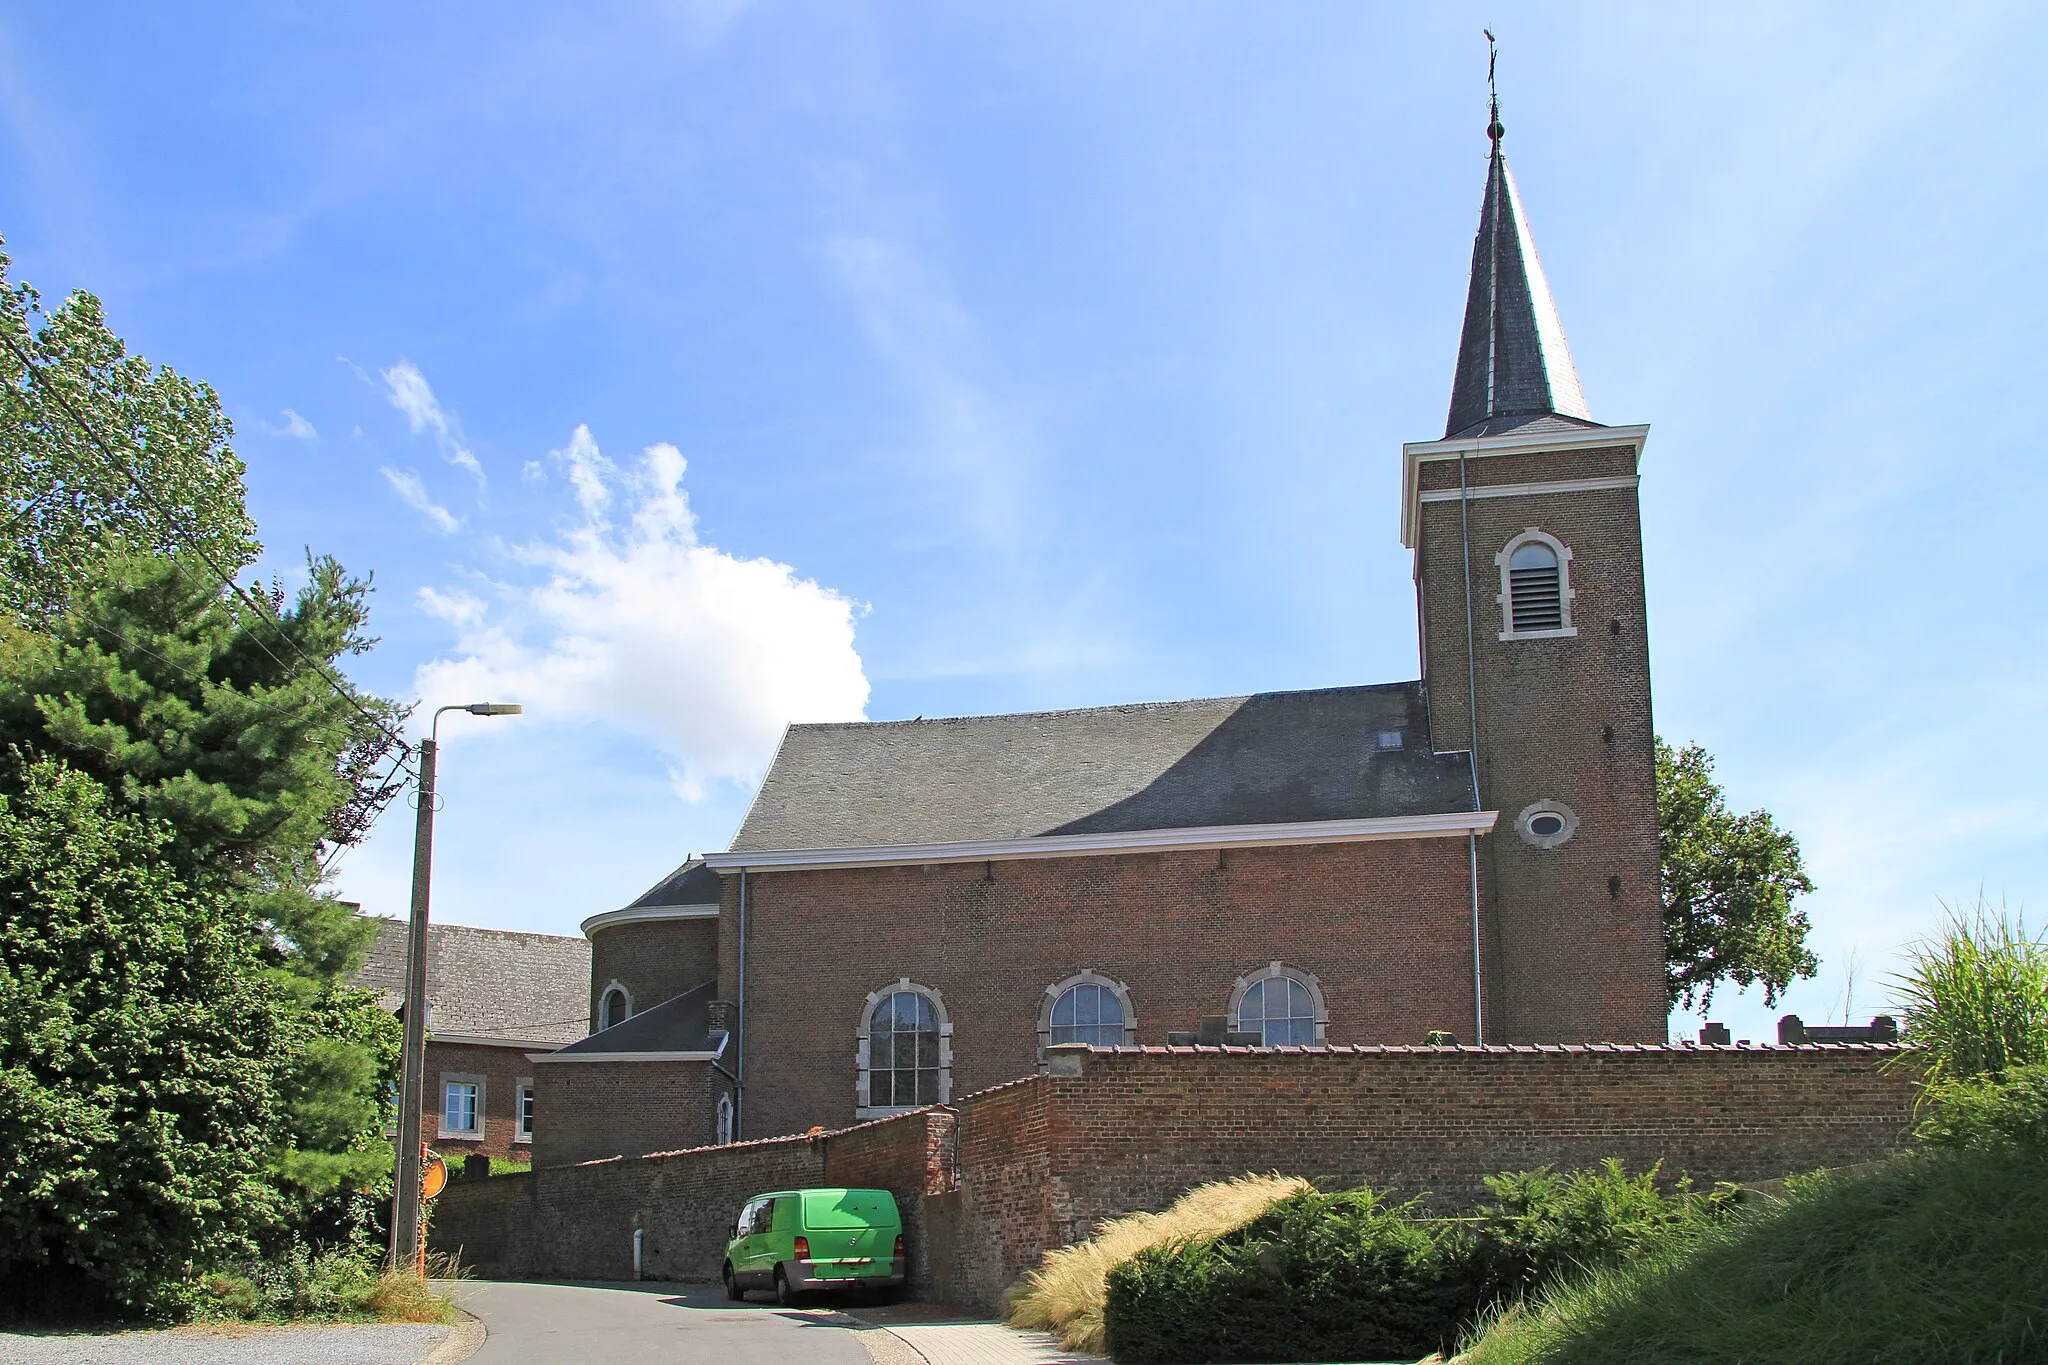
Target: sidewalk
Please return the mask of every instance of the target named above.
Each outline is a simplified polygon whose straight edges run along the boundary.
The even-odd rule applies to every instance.
[[[849,1315],[885,1330],[913,1350],[928,1365],[1098,1365],[1104,1358],[1066,1351],[1049,1334],[1014,1330],[968,1312],[943,1305],[911,1303],[882,1308],[862,1308]]]

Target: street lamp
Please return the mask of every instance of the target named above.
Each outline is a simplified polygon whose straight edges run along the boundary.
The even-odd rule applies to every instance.
[[[441,715],[452,710],[480,716],[521,715],[523,707],[515,703],[474,703],[439,707],[432,715],[429,737],[419,744],[418,800],[403,1028],[403,1050],[391,1246],[393,1268],[420,1264],[421,1140],[426,1009],[427,936],[438,722]]]

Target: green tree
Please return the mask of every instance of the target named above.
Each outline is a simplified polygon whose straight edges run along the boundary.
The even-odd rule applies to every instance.
[[[118,806],[105,786],[49,757],[25,762],[7,755],[8,791],[0,794],[0,1302],[157,1309],[195,1267],[248,1252],[279,1209],[270,1174],[279,1053],[293,1048],[297,1011],[260,964],[262,938],[228,897],[189,885],[162,855],[176,837],[166,822]]]
[[[1661,881],[1669,1002],[1706,1010],[1719,983],[1763,984],[1766,1005],[1773,1005],[1792,980],[1814,976],[1819,961],[1805,945],[1810,921],[1792,902],[1814,888],[1803,867],[1797,840],[1762,809],[1738,816],[1729,809],[1719,786],[1712,779],[1713,760],[1698,744],[1675,749],[1659,738],[1654,749],[1661,842]]]
[[[8,257],[0,251],[0,423],[0,603],[15,617],[36,622],[60,614],[75,589],[116,546],[209,558],[228,573],[238,573],[254,560],[260,548],[244,503],[243,466],[229,444],[233,431],[212,389],[131,354],[107,326],[99,299],[80,290],[47,314],[33,288],[7,280]],[[60,395],[108,449],[100,451],[57,399]]]

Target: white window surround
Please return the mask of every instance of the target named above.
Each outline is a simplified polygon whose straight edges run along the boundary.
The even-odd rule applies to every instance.
[[[1572,622],[1572,604],[1575,594],[1572,588],[1570,567],[1572,552],[1562,541],[1532,525],[1510,540],[1494,558],[1500,574],[1500,592],[1496,599],[1500,607],[1502,627],[1498,637],[1502,642],[1575,637],[1578,633]],[[1559,594],[1562,625],[1554,629],[1519,631],[1513,629],[1509,562],[1516,550],[1529,543],[1540,543],[1553,550],[1558,560]]]
[[[1579,818],[1571,808],[1561,801],[1546,797],[1528,805],[1517,815],[1514,825],[1517,834],[1527,843],[1540,850],[1554,849],[1569,841],[1579,827]],[[1562,828],[1548,834],[1538,833],[1533,827],[1533,822],[1545,815],[1554,816],[1562,822]]]
[[[597,1032],[628,1020],[635,1013],[632,992],[621,982],[614,977],[600,994],[597,1015]],[[611,1012],[608,1007],[615,996],[620,1003],[620,1012]]]
[[[1228,1008],[1229,1029],[1240,1032],[1241,1006],[1246,995],[1253,986],[1267,980],[1290,979],[1299,984],[1307,991],[1315,1015],[1314,1044],[1320,1047],[1326,1043],[1328,1012],[1318,978],[1312,974],[1287,966],[1276,959],[1265,967],[1239,977],[1234,984]]]
[[[514,1143],[531,1143],[533,1138],[532,1127],[527,1118],[527,1104],[534,1091],[534,1081],[532,1077],[521,1077],[515,1081]]]
[[[715,1108],[714,1145],[730,1145],[734,1139],[735,1108],[731,1094],[723,1091],[719,1096]]]
[[[869,1078],[870,1070],[869,1042],[874,1013],[877,1007],[894,995],[905,992],[921,996],[931,1003],[939,1032],[939,1104],[951,1103],[953,1028],[940,991],[917,984],[904,975],[894,984],[868,994],[861,1014],[856,1047],[856,1117],[862,1120],[885,1117],[912,1111],[920,1106],[875,1106],[870,1104]]]
[[[1136,1045],[1137,1019],[1128,986],[1090,969],[1084,970],[1047,987],[1041,1002],[1037,1027],[1039,1062],[1044,1062],[1050,1041],[1051,1019],[1054,1008],[1061,996],[1074,987],[1087,984],[1102,986],[1116,997],[1121,1005],[1124,1024],[1124,1045]]]
[[[437,1129],[441,1139],[480,1140],[484,1137],[486,1125],[487,1078],[481,1074],[443,1072],[440,1077]],[[458,1084],[475,1086],[475,1127],[469,1130],[458,1130],[447,1127],[449,1087]]]

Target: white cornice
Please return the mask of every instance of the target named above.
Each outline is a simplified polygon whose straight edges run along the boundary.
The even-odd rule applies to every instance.
[[[518,1038],[499,1035],[486,1035],[430,1030],[427,1036],[427,1042],[472,1046],[487,1046],[525,1049],[558,1047],[566,1044],[533,1038]]]
[[[583,920],[580,929],[587,939],[596,931],[625,923],[711,918],[718,917],[720,906],[715,903],[702,904],[630,907],[598,914]]]
[[[1462,496],[1475,500],[1504,497],[1637,488],[1640,476],[1626,475],[1578,479],[1502,484],[1470,485],[1464,490],[1454,488],[1427,490],[1418,493],[1419,501],[1424,503],[1456,501]]]
[[[1401,537],[1404,547],[1412,549],[1416,546],[1416,523],[1420,506],[1419,470],[1422,463],[1464,457],[1470,459],[1565,450],[1630,447],[1639,461],[1647,442],[1648,424],[1596,427],[1570,431],[1520,435],[1512,432],[1495,436],[1406,443],[1402,446]]]
[[[1119,854],[1124,853],[1347,843],[1485,833],[1493,828],[1498,812],[1478,811],[1411,816],[1252,825],[1220,826],[913,845],[713,853],[704,855],[705,864],[719,871],[757,871],[915,865]]]
[[[700,1051],[663,1051],[578,1052],[574,1053],[549,1052],[528,1054],[528,1060],[534,1064],[596,1062],[644,1062],[683,1061],[716,1062],[721,1055],[721,1051],[704,1050]]]

